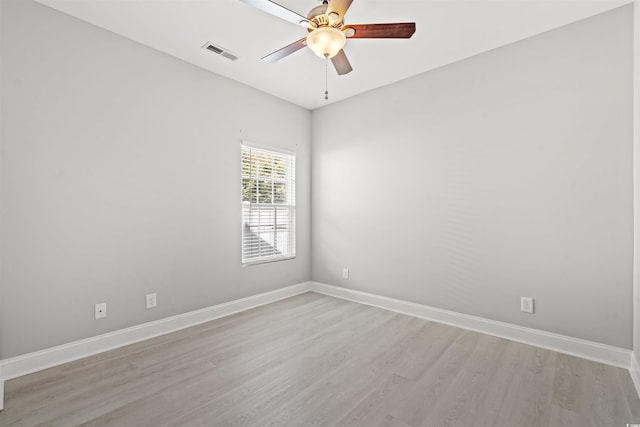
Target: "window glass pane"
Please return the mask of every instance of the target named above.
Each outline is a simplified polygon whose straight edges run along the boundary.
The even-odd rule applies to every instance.
[[[287,198],[286,189],[287,188],[286,183],[278,182],[277,182],[273,184],[274,186],[274,198],[273,203],[276,204],[284,204],[287,202]]]
[[[242,177],[242,202],[249,202],[256,203],[257,199],[257,191],[256,180]]]
[[[252,175],[251,172],[251,153],[248,151],[244,151],[243,149],[242,155],[241,172],[243,177],[248,177]]]
[[[273,161],[271,156],[266,156],[262,154],[257,155],[255,161],[257,173],[257,177],[272,178],[272,165]]]
[[[275,179],[285,179],[286,177],[286,165],[284,159],[279,158],[274,161],[274,164],[273,175]]]
[[[273,203],[272,190],[273,185],[271,181],[261,180],[258,183],[258,203],[265,204],[269,204]]]

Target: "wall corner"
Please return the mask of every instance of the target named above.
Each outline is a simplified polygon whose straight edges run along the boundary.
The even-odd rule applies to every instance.
[[[2,367],[0,363],[0,411],[3,410],[4,406],[4,379],[2,375]]]
[[[635,351],[631,353],[630,367],[629,372],[630,370],[630,375],[634,384],[636,392],[640,398],[640,362],[638,361],[638,357],[640,354]]]

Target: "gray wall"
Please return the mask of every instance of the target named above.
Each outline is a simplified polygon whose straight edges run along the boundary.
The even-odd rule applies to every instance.
[[[0,358],[5,358],[309,280],[310,276],[310,183],[309,168],[310,112],[196,67],[33,2],[21,0],[2,0],[1,161],[1,183]],[[241,129],[243,137],[255,142],[295,150],[298,157],[298,247],[296,260],[242,268],[240,258],[240,197],[239,162]],[[108,318],[94,321],[93,304],[108,302]],[[158,309],[144,309],[145,293],[158,292]]]
[[[632,251],[633,247],[632,130],[632,7],[627,6],[314,111],[312,115],[312,275],[313,280],[626,348],[632,348]],[[519,311],[519,296],[535,297],[536,313],[530,316]],[[350,280],[341,279],[342,267],[350,267]]]

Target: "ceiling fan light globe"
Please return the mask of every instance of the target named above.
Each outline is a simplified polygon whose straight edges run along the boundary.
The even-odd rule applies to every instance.
[[[346,37],[343,32],[333,27],[321,27],[312,31],[307,37],[306,42],[316,55],[322,58],[332,58],[341,51],[346,42]]]

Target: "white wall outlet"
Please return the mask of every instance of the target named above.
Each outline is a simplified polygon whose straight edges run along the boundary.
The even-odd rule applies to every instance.
[[[147,309],[156,307],[157,305],[157,298],[156,293],[146,294],[146,307]]]
[[[534,312],[534,299],[532,298],[525,297],[521,297],[521,311],[526,313],[530,313],[533,314]]]
[[[349,269],[347,268],[343,268],[343,270],[342,275],[343,279],[349,279]]]
[[[95,304],[95,319],[98,319],[106,317],[107,313],[106,312],[107,304],[105,303],[98,303],[100,304]]]

